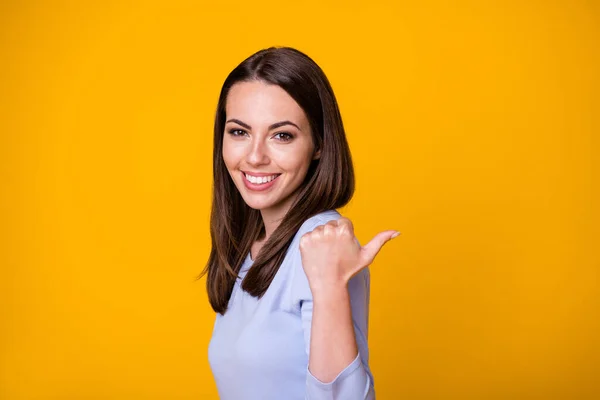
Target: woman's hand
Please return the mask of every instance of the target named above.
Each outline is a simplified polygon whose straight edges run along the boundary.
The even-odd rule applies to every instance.
[[[362,248],[354,234],[352,222],[345,217],[328,222],[303,235],[300,240],[300,249],[303,267],[308,279],[313,294],[346,288],[349,280],[361,270],[371,264],[383,245],[400,233],[393,230],[384,231],[378,234]]]

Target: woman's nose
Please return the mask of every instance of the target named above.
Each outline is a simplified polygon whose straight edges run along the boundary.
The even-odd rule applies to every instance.
[[[260,165],[265,164],[269,162],[268,151],[265,143],[261,140],[254,140],[251,144],[249,150],[247,154],[247,162],[252,165]]]

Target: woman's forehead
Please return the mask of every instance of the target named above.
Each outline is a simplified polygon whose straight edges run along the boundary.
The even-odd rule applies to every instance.
[[[258,81],[241,82],[232,86],[228,95],[225,108],[227,119],[234,118],[251,125],[267,125],[284,120],[288,120],[300,126],[300,128],[308,123],[304,112],[298,104],[287,92],[277,85],[268,84]]]

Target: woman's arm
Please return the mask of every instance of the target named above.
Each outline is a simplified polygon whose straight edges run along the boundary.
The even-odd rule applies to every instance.
[[[306,399],[311,400],[356,400],[375,399],[373,380],[368,364],[369,353],[367,340],[368,330],[368,321],[370,274],[368,269],[364,269],[350,280],[346,294],[347,306],[350,314],[346,320],[348,325],[340,324],[333,314],[334,320],[329,321],[326,314],[328,310],[338,315],[340,308],[336,303],[331,309],[321,308],[325,313],[319,313],[319,305],[314,303],[312,295],[302,302],[301,311],[308,357],[311,366],[307,366],[306,389]],[[326,362],[330,351],[336,352],[337,343],[341,340],[335,337],[335,331],[330,335],[326,335],[331,326],[335,330],[341,327],[350,328],[350,335],[357,352],[347,362],[332,369],[331,380],[317,374],[313,374],[312,363],[320,359]],[[334,341],[335,345],[328,345],[329,340]],[[319,324],[320,318],[325,323]],[[317,307],[315,315],[313,307]],[[332,296],[331,300],[337,302]]]
[[[353,377],[343,390],[345,394],[341,397],[315,397],[313,398],[348,399],[365,399],[374,398],[371,380],[360,360],[360,354],[357,343],[351,305],[353,294],[349,287],[349,282],[372,262],[382,246],[393,237],[397,236],[395,231],[382,232],[362,248],[354,235],[351,222],[344,217],[317,227],[313,231],[302,236],[300,243],[302,265],[307,277],[312,295],[310,346],[307,388],[311,379],[322,384],[321,390],[331,389],[335,382]],[[362,297],[367,299],[368,309],[368,287]],[[307,390],[307,398],[311,400],[310,390]],[[364,328],[366,333],[366,312]]]
[[[351,311],[350,298],[346,285],[334,288],[318,293],[313,292],[313,309],[310,346],[309,371],[314,377],[323,382],[330,382],[355,359],[358,354]]]

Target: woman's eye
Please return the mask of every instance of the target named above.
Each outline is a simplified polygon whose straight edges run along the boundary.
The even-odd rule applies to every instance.
[[[282,132],[275,134],[275,137],[279,137],[279,140],[284,141],[290,141],[293,137],[292,135],[286,132]]]
[[[231,129],[227,132],[233,136],[243,136],[245,133],[245,131],[238,129]]]

